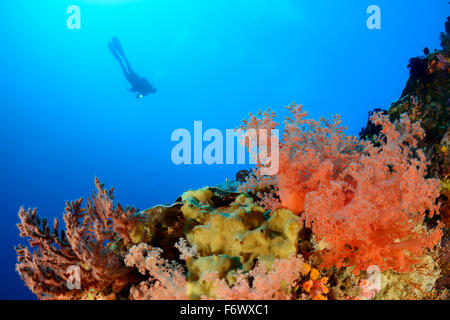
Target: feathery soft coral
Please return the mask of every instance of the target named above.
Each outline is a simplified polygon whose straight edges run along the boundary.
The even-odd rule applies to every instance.
[[[139,220],[136,209],[128,207],[124,210],[119,204],[114,204],[112,190],[105,190],[102,184],[95,178],[96,190],[88,202],[86,208],[82,208],[82,199],[67,203],[64,218],[66,230],[60,232],[58,228],[59,222],[55,220],[53,231],[49,228],[46,219],[39,219],[35,209],[26,211],[21,207],[19,214],[20,221],[18,225],[21,237],[26,237],[31,247],[35,247],[35,251],[31,251],[26,247],[20,246],[16,248],[18,261],[16,268],[19,274],[31,291],[42,299],[76,299],[85,298],[93,289],[97,295],[105,297],[113,297],[124,288],[129,281],[133,281],[134,276],[129,272],[118,249],[114,249],[111,245],[114,241],[120,242],[120,246],[125,247],[130,246],[129,232]],[[81,290],[71,290],[67,287],[66,282],[70,276],[68,268],[75,265],[79,267],[81,275]]]

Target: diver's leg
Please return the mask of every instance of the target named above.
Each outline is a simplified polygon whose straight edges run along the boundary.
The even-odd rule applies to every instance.
[[[128,72],[131,73],[133,72],[131,65],[126,56],[123,49],[121,44],[118,38],[117,37],[113,37],[111,41],[111,44],[115,50],[121,57],[125,62]]]
[[[125,77],[130,84],[132,84],[132,78],[130,74],[121,61],[120,64],[120,65],[123,73]]]
[[[129,73],[133,73],[134,72],[132,68],[130,63],[126,57],[124,57],[124,60],[125,62]]]
[[[132,78],[130,75],[130,73],[127,69],[123,63],[123,62],[116,50],[116,47],[114,46],[113,42],[109,42],[108,45],[109,48],[114,57],[117,59],[120,65],[122,71],[126,79],[131,83]],[[126,59],[127,65],[128,66],[130,65]]]
[[[130,84],[133,85],[133,80],[132,76],[128,70],[126,68],[122,61],[120,61],[119,60],[120,66],[125,77]]]
[[[120,55],[125,56],[124,51],[120,42],[118,38],[117,37],[113,37],[111,40],[112,45],[113,45]]]
[[[122,62],[120,57],[114,47],[110,41],[108,44],[109,51],[110,50],[113,55],[120,63]]]

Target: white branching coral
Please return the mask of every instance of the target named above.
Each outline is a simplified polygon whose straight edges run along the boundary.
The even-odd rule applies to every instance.
[[[149,274],[148,280],[143,281],[136,286],[131,287],[130,298],[137,300],[182,300],[187,299],[186,290],[187,281],[184,272],[183,267],[173,261],[170,261],[161,257],[163,250],[159,248],[149,246],[148,244],[142,243],[131,248],[128,253],[125,259],[126,265],[130,267],[136,267],[141,274]]]
[[[190,247],[185,238],[180,238],[178,242],[174,245],[180,252],[181,253],[180,258],[181,259],[185,261],[189,260],[190,258],[197,257],[198,255],[198,251],[197,253],[198,245],[194,243],[192,247]]]

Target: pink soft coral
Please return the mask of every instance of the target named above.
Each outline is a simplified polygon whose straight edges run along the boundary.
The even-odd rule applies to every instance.
[[[316,240],[326,246],[322,252],[323,266],[330,267],[354,266],[354,273],[376,264],[382,271],[390,268],[402,272],[410,270],[410,266],[428,249],[438,243],[442,235],[440,224],[432,233],[423,226],[426,211],[431,217],[439,211],[435,200],[439,194],[439,181],[425,178],[427,162],[422,151],[417,149],[417,139],[423,138],[424,132],[417,123],[413,125],[405,115],[397,123],[390,123],[386,117],[376,113],[372,119],[374,123],[383,126],[381,136],[375,144],[363,141],[358,143],[355,138],[345,136],[339,118],[335,117],[333,122],[308,120],[300,107],[294,104],[290,109],[295,119],[287,119],[280,147],[280,171],[276,177],[261,177],[257,168],[253,179],[257,181],[269,181],[274,186],[283,206],[301,215],[307,226],[311,227]],[[270,123],[270,113],[265,113],[261,121],[252,120],[244,125],[243,129],[255,128],[259,124]],[[263,196],[262,202],[277,205],[272,196]],[[250,179],[245,187],[252,189],[256,186]]]
[[[136,267],[140,273],[144,275],[148,273],[149,279],[142,282],[131,288],[131,293],[130,298],[137,300],[184,300],[188,298],[186,291],[187,280],[182,267],[173,261],[169,261],[161,257],[162,249],[149,246],[148,244],[143,243],[131,248],[125,259],[126,266]]]
[[[291,299],[293,289],[296,285],[297,280],[306,273],[307,269],[302,256],[298,255],[292,255],[287,259],[278,259],[273,262],[272,266],[272,270],[268,272],[265,264],[260,262],[248,273],[241,272],[237,274],[235,282],[231,288],[224,279],[220,279],[217,272],[211,272],[204,276],[203,280],[211,283],[215,290],[215,298],[222,300],[284,300]]]

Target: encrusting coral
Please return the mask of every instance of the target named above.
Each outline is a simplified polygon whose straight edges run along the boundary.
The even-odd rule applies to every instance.
[[[84,209],[81,199],[67,204],[64,217],[65,231],[58,231],[59,222],[55,219],[53,231],[33,210],[20,209],[18,226],[22,237],[28,238],[30,247],[17,246],[18,263],[15,267],[26,285],[39,299],[294,299],[444,299],[448,297],[449,279],[449,146],[449,32],[441,34],[442,50],[410,60],[410,77],[401,98],[386,111],[378,109],[371,113],[367,127],[362,130],[359,139],[347,135],[339,117],[335,116],[331,121],[309,119],[301,106],[294,103],[288,107],[291,113],[284,123],[279,145],[279,169],[276,175],[267,176],[262,169],[270,164],[270,156],[257,158],[256,169],[238,172],[236,179],[216,186],[186,191],[173,205],[157,206],[143,211],[113,203],[113,191],[107,191],[96,178],[96,190]],[[239,130],[265,129],[270,139],[279,126],[272,111],[250,115]],[[256,148],[270,150],[274,140],[265,141],[256,136],[250,136],[245,142],[251,154]],[[78,272],[80,288],[68,285],[73,279],[73,266]]]

